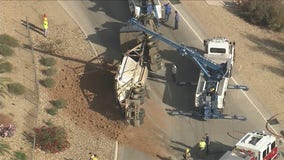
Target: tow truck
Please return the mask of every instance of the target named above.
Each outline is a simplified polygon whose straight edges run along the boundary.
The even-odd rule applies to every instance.
[[[266,134],[265,133],[264,131],[259,132],[255,131],[251,132],[249,132],[242,138],[236,143],[235,147],[232,151],[228,151],[218,160],[273,160],[277,158],[279,154],[278,148],[276,144],[276,139],[274,136]]]
[[[228,81],[231,76],[232,67],[234,59],[234,43],[229,41],[224,38],[215,38],[204,41],[204,45],[208,53],[207,55],[203,56],[195,49],[182,45],[176,43],[168,39],[160,34],[153,31],[149,29],[134,18],[130,18],[129,22],[135,29],[140,30],[149,35],[151,35],[151,39],[157,39],[171,46],[177,50],[181,56],[187,57],[191,59],[198,65],[201,70],[201,72],[197,89],[198,96],[196,96],[196,105],[197,111],[186,113],[179,111],[171,111],[170,114],[175,115],[198,116],[205,120],[214,118],[246,120],[244,116],[232,115],[234,116],[222,114],[222,110],[218,108],[223,108],[223,103],[228,84]],[[225,43],[226,48],[220,48],[220,44],[224,45]],[[241,89],[248,87],[234,87]],[[217,58],[220,61],[216,61]]]

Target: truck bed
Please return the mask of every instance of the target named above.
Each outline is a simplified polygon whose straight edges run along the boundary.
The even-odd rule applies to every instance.
[[[144,85],[148,75],[148,72],[147,67],[143,67],[137,62],[132,58],[129,56],[124,56],[118,72],[116,76],[116,90],[117,98],[120,102],[126,99],[129,93],[130,89],[139,83],[141,83],[141,85]]]

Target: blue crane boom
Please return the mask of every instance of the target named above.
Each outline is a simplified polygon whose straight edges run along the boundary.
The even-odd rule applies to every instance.
[[[143,25],[138,22],[136,18],[131,18],[128,22],[138,29],[144,32],[165,43],[171,46],[177,50],[182,56],[185,56],[193,59],[195,63],[199,66],[203,73],[204,73],[206,80],[211,81],[218,81],[222,79],[225,76],[226,72],[226,65],[222,64],[218,64],[209,59],[204,57],[201,55],[195,50],[191,48],[189,48],[181,44],[178,44],[163,36],[149,29]]]

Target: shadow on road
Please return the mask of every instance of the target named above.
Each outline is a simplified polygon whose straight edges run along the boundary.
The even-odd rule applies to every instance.
[[[220,159],[225,152],[233,150],[233,147],[223,144],[217,141],[212,141],[209,147],[209,151],[207,154],[204,150],[204,152],[200,152],[198,142],[195,146],[191,147],[184,144],[180,142],[175,142],[171,141],[173,142],[171,146],[172,149],[176,151],[180,152],[181,157],[183,153],[184,153],[186,148],[190,148],[191,157],[195,160],[200,159],[203,154],[204,158],[204,160],[213,160]]]
[[[109,63],[113,63],[114,60],[119,61],[122,55],[120,47],[120,43],[119,32],[122,26],[124,26],[124,24],[116,22],[107,22],[102,25],[102,28],[95,28],[96,32],[96,34],[88,35],[87,39],[94,44],[104,46],[106,49],[106,51],[102,54],[104,58],[104,62],[105,61]]]
[[[115,102],[114,85],[114,75],[111,71],[117,69],[107,64],[97,64],[89,63],[85,65],[84,72],[80,79],[80,87],[83,93],[89,104],[89,107],[93,110],[103,115],[109,119],[114,120],[122,120],[121,113],[120,115],[120,111],[116,106]]]
[[[41,28],[37,26],[32,23],[28,22],[24,20],[21,20],[21,24],[26,27],[29,27],[32,31],[36,32],[41,35],[44,35],[44,30]]]
[[[165,76],[167,80],[166,83],[166,87],[164,91],[163,102],[173,107],[178,110],[180,110],[184,112],[187,112],[193,110],[196,85],[192,85],[182,86],[176,84],[179,82],[188,82],[192,84],[196,84],[198,79],[199,70],[197,66],[188,58],[183,57],[173,50],[162,50],[161,53],[162,58],[166,60],[165,66],[166,70]],[[173,65],[176,65],[177,69],[176,78],[176,83],[172,77],[172,69]]]
[[[119,21],[123,22],[127,22],[127,20],[131,17],[129,9],[128,2],[124,0],[88,0],[95,3],[96,4],[88,9],[94,12],[102,12],[106,14],[108,16]]]

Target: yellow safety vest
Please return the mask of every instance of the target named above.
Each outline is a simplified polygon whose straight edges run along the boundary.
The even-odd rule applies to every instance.
[[[206,148],[206,143],[204,141],[200,141],[202,142],[199,142],[199,147],[202,151],[203,150]]]
[[[48,20],[44,20],[43,23],[43,27],[44,29],[48,29]]]

